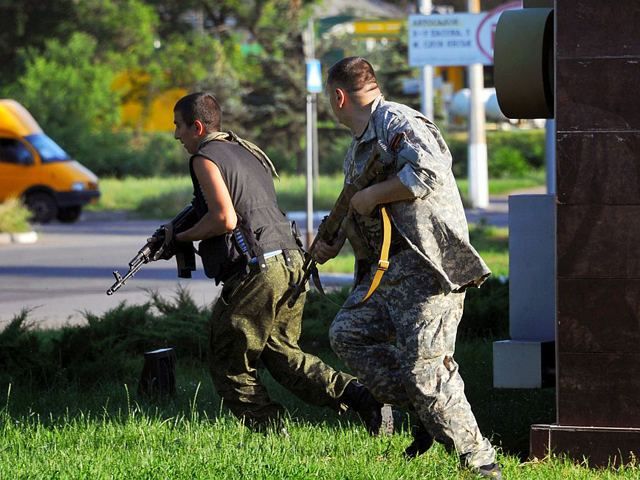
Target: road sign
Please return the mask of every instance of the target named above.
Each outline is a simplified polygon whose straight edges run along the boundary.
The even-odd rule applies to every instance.
[[[362,36],[372,36],[383,37],[398,36],[402,30],[405,20],[377,20],[375,21],[353,21],[354,34]]]
[[[493,65],[493,45],[495,28],[502,12],[512,9],[521,8],[521,1],[507,3],[488,13],[476,14],[467,13],[442,15],[410,15],[408,27],[409,31],[409,65],[414,66],[421,66],[428,65],[445,66],[468,65],[479,63],[487,65]]]
[[[322,76],[321,71],[321,62],[316,59],[311,59],[306,61],[306,69],[307,91],[310,93],[318,93],[322,92],[323,88]]]

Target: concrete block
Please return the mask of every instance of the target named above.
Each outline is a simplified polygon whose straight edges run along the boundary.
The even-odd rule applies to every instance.
[[[533,388],[552,387],[555,382],[555,353],[554,342],[502,340],[493,343],[493,384],[495,388]]]

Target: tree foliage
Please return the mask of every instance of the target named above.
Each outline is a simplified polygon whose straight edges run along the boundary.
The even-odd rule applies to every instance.
[[[121,103],[134,102],[142,107],[143,116],[150,114],[153,100],[168,89],[179,88],[189,91],[208,90],[216,94],[223,107],[223,128],[231,129],[263,146],[279,164],[303,170],[306,114],[305,58],[302,34],[315,7],[316,15],[323,0],[151,0],[27,0],[6,6],[0,2],[1,23],[8,28],[0,33],[0,57],[7,60],[8,83],[0,84],[0,95],[15,97],[32,111],[43,126],[72,153],[79,143],[78,137],[86,138],[99,132],[105,145],[107,135],[131,128],[119,123],[118,113]],[[412,76],[406,64],[406,44],[402,41],[379,42],[372,51],[361,40],[343,36],[331,39],[317,39],[316,57],[331,53],[341,55],[363,54],[370,58],[376,67],[386,93],[396,99],[403,99],[400,78]],[[322,132],[320,154],[330,151],[333,156],[344,144],[345,131],[336,125],[324,97],[319,95],[319,119],[326,129]],[[134,140],[142,135],[142,125],[129,123],[135,130]],[[5,13],[16,20],[9,25]],[[328,55],[324,64],[327,68],[332,57]],[[321,158],[321,164],[335,165]],[[395,3],[404,7],[410,5],[400,1]]]

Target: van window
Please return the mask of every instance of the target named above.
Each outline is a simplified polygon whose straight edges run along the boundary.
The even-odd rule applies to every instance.
[[[29,135],[25,137],[39,153],[43,163],[49,163],[54,162],[67,161],[71,159],[67,153],[48,136],[44,134],[36,134],[32,135]]]
[[[33,158],[30,151],[28,149],[23,143],[16,139],[0,138],[0,162],[5,163],[29,165],[33,163]]]

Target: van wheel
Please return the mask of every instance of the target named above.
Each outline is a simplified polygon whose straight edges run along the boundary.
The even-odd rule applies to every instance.
[[[78,220],[82,210],[81,206],[75,206],[71,207],[67,207],[58,209],[57,218],[60,222],[67,223],[72,223]]]
[[[26,206],[32,213],[31,221],[38,223],[48,223],[56,217],[58,212],[58,208],[55,199],[49,193],[43,192],[35,192],[27,195],[25,202]]]

